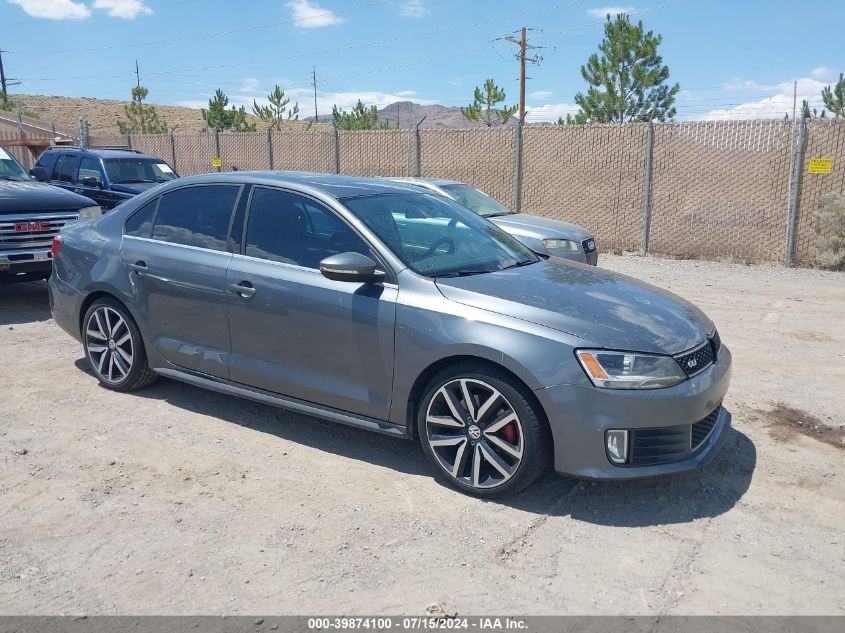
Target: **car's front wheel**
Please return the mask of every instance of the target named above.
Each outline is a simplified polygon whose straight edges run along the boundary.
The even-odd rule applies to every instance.
[[[483,365],[467,364],[442,371],[433,378],[424,393],[418,410],[417,431],[424,450],[443,480],[452,486],[470,494],[486,497],[513,494],[528,485],[540,475],[549,463],[551,448],[550,433],[538,405],[525,387],[503,372]]]
[[[103,386],[116,391],[129,391],[143,387],[153,382],[157,375],[149,369],[141,335],[133,319],[118,301],[105,297],[95,301],[88,309],[83,320],[83,343],[86,355],[92,370]]]

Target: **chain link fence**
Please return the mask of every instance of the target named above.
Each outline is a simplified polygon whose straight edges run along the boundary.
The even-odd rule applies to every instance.
[[[303,131],[240,133],[176,133],[168,135],[92,135],[91,145],[126,147],[163,157],[183,175],[230,169],[307,171],[369,176],[418,176],[456,180],[472,184],[512,208],[581,225],[594,232],[604,250],[638,250],[680,257],[723,257],[752,262],[789,262],[787,244],[793,241],[792,262],[811,266],[815,259],[815,213],[820,197],[830,191],[845,192],[845,120],[817,119],[802,123],[774,120],[612,125],[535,126],[464,130],[412,130],[337,131],[319,128]],[[811,158],[831,158],[831,173],[808,173]]]

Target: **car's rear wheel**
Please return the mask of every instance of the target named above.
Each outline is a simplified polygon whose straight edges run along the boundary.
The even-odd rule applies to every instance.
[[[418,434],[426,454],[443,480],[453,487],[477,496],[498,496],[515,493],[529,484],[540,475],[549,463],[551,444],[550,434],[539,407],[525,387],[503,372],[481,365],[467,364],[445,370],[434,377],[427,387],[420,403],[417,424]]]
[[[143,387],[153,382],[157,376],[149,367],[140,333],[133,319],[119,302],[109,298],[103,298],[97,300],[89,307],[83,320],[83,345],[91,368],[102,385],[117,391],[129,391]]]

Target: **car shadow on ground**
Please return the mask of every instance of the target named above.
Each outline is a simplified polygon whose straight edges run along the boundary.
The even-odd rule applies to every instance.
[[[744,495],[750,484],[756,463],[756,448],[748,436],[730,428],[721,450],[712,462],[694,471],[654,478],[623,481],[582,481],[549,472],[526,490],[513,497],[489,501],[542,516],[564,516],[598,525],[638,527],[690,522],[699,519],[718,516],[730,510]],[[217,418],[252,430],[340,456],[379,465],[403,473],[434,478],[432,469],[417,442],[405,441],[295,413],[248,400],[221,394],[169,379],[161,379],[150,387],[134,392],[132,396],[160,400],[182,409]],[[83,357],[74,363],[82,371],[91,374],[87,361]]]
[[[0,326],[6,326],[47,320],[51,318],[48,293],[46,282],[28,282],[26,283],[18,283],[0,284]]]

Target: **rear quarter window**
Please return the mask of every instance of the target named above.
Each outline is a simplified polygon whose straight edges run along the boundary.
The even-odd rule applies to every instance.
[[[57,156],[56,152],[46,151],[41,154],[35,164],[42,167],[46,169],[48,173],[51,173],[55,164]]]
[[[130,236],[150,238],[152,230],[155,213],[160,198],[156,198],[146,204],[129,216],[125,224],[125,234]]]

